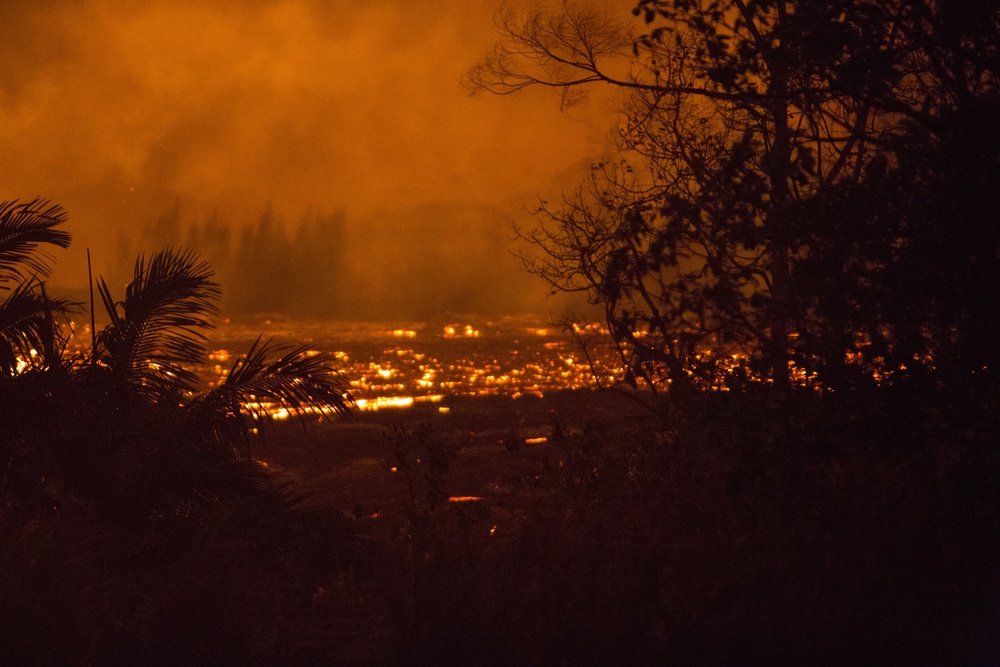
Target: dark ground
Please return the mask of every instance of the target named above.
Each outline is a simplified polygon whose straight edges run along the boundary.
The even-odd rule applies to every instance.
[[[1000,457],[997,401],[883,391],[864,396],[699,395],[687,405],[665,404],[651,412],[620,394],[567,393],[541,398],[452,398],[407,409],[356,414],[351,420],[305,428],[293,421],[276,424],[251,453],[307,498],[290,511],[267,495],[220,501],[184,531],[125,527],[81,505],[66,504],[44,521],[31,521],[0,537],[0,636],[0,664],[473,664],[598,665],[621,664],[1000,664]]]
[[[286,423],[269,437],[260,457],[311,494],[309,501],[342,509],[376,540],[403,547],[410,562],[400,585],[408,590],[410,621],[396,629],[397,650],[432,661],[500,660],[578,664],[634,663],[757,664],[804,660],[815,663],[1000,664],[1000,466],[991,411],[961,399],[920,400],[883,393],[866,401],[802,398],[796,405],[777,405],[751,397],[706,397],[685,408],[651,413],[621,394],[566,393],[542,399],[469,398],[370,413],[307,433]],[[467,503],[446,502],[457,495],[481,498]]]
[[[291,481],[308,496],[308,503],[342,509],[359,519],[370,521],[372,529],[397,519],[413,505],[426,499],[411,497],[407,472],[422,483],[427,474],[433,475],[427,449],[439,446],[445,450],[440,491],[446,497],[479,497],[488,506],[511,500],[522,484],[526,462],[557,462],[565,453],[565,443],[556,442],[560,434],[573,435],[592,427],[613,428],[650,419],[648,409],[622,393],[565,392],[545,397],[446,397],[441,403],[417,403],[412,407],[355,413],[345,421],[314,423],[303,429],[299,423],[284,423],[266,431],[254,454],[276,474]],[[425,482],[418,491],[426,494]],[[545,442],[525,442],[544,438]]]

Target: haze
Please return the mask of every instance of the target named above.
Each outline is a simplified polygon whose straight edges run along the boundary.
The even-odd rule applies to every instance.
[[[469,96],[459,83],[462,74],[495,40],[493,18],[500,2],[488,0],[417,3],[397,0],[213,2],[69,0],[5,4],[0,13],[0,160],[3,199],[47,197],[68,209],[74,247],[58,254],[54,285],[85,286],[87,247],[93,252],[95,273],[124,277],[136,252],[150,252],[162,244],[200,243],[207,224],[216,231],[216,247],[198,248],[219,266],[224,289],[247,310],[267,310],[275,304],[254,302],[263,285],[314,315],[385,317],[429,316],[439,311],[495,311],[545,308],[546,287],[524,275],[508,250],[512,220],[541,195],[572,186],[606,146],[613,117],[600,101],[561,112],[557,101],[543,90],[514,97]],[[266,276],[254,267],[232,265],[241,247],[246,251],[251,229],[261,244],[284,237],[287,246],[339,243],[339,256],[317,255],[315,266],[333,266],[331,275],[300,276],[279,269]],[[329,294],[310,303],[309,286],[323,285]]]

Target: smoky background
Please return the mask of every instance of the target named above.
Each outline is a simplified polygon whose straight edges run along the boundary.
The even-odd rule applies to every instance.
[[[516,97],[470,96],[460,82],[465,71],[490,48],[497,35],[493,19],[503,4],[495,0],[413,3],[400,0],[260,0],[252,2],[49,0],[3,3],[0,14],[0,197],[24,200],[42,196],[67,208],[73,246],[56,254],[51,285],[75,291],[86,287],[88,248],[97,274],[116,286],[126,283],[136,256],[168,246],[190,246],[212,262],[224,287],[224,308],[233,312],[285,311],[317,317],[422,318],[441,312],[559,312],[563,306],[549,298],[546,284],[522,272],[512,229],[532,223],[525,210],[576,185],[602,156],[615,129],[614,105],[599,99],[564,110],[546,91],[526,91]]]

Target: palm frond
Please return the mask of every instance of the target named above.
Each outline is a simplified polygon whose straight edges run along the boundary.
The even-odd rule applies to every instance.
[[[57,317],[63,317],[82,308],[82,303],[59,297],[50,297],[46,291],[44,283],[39,283],[39,291],[45,305],[42,321],[39,328],[39,339],[42,358],[45,367],[51,369],[60,368],[64,370],[68,368],[71,363],[67,355],[67,347],[69,343],[69,335],[65,334],[57,321]]]
[[[311,411],[323,418],[345,417],[355,402],[349,393],[349,381],[332,367],[337,359],[329,353],[312,353],[304,346],[291,349],[262,341],[259,335],[247,353],[238,359],[223,382],[191,404],[191,413],[201,426],[202,436],[223,445],[236,455],[240,448],[249,449],[250,420],[270,419],[271,414],[264,406],[271,402],[273,408],[282,408],[300,415]]]
[[[73,302],[65,299],[49,297],[41,284],[33,280],[27,280],[20,283],[0,304],[0,372],[9,375],[16,371],[19,358],[32,368],[60,365],[64,345],[59,341],[59,331],[55,321],[56,316],[70,311],[78,306]]]
[[[276,401],[282,407],[299,415],[310,409],[335,416],[342,416],[348,413],[353,401],[349,393],[349,383],[344,375],[333,369],[336,357],[329,353],[311,352],[306,345],[293,348],[275,345],[270,341],[262,343],[259,335],[246,354],[237,360],[219,389],[237,395],[243,403],[253,399]],[[268,361],[269,357],[275,353],[281,354],[278,358]]]
[[[52,204],[46,199],[37,198],[29,202],[21,203],[16,200],[0,202],[0,286],[12,280],[22,281],[34,275],[47,276],[49,255],[39,250],[40,244],[48,244],[67,249],[71,241],[71,234],[55,227],[66,221],[66,212],[61,206]]]
[[[221,290],[208,263],[200,260],[195,252],[167,249],[157,253],[147,262],[144,256],[137,260],[132,281],[127,287],[124,301],[116,303],[105,281],[101,279],[97,287],[111,323],[100,334],[101,360],[112,368],[115,376],[123,385],[154,400],[168,392],[193,388],[196,378],[186,366],[200,362],[205,354],[206,330],[214,327],[212,319],[216,312]]]

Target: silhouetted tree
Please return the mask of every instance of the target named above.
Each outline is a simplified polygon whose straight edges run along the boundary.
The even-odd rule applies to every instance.
[[[932,357],[935,367],[956,379],[986,372],[996,378],[1000,357],[995,328],[1000,320],[1000,8],[994,2],[975,0],[966,3],[918,2],[904,28],[913,47],[909,62],[912,82],[893,106],[906,119],[904,132],[892,147],[894,162],[888,178],[895,191],[879,198],[883,203],[898,192],[895,214],[904,239],[897,265],[893,265],[886,300],[892,309],[887,319],[911,330],[914,350]]]
[[[346,316],[344,305],[348,282],[345,270],[345,259],[346,243],[343,213],[325,214],[314,213],[303,217],[295,234],[290,241],[289,255],[291,272],[290,281],[295,293],[289,295],[290,303],[286,304],[293,313],[314,316]]]
[[[200,394],[194,368],[205,356],[206,331],[211,328],[220,289],[209,266],[192,252],[166,250],[138,260],[121,302],[102,277],[97,285],[109,322],[97,335],[95,349],[73,356],[53,343],[34,345],[46,336],[53,341],[59,330],[55,300],[41,299],[36,317],[18,319],[3,330],[16,358],[0,376],[0,393],[8,416],[0,438],[3,470],[0,479],[0,508],[57,506],[68,498],[82,499],[113,518],[139,522],[197,523],[212,506],[227,499],[263,496],[282,497],[285,492],[251,458],[249,434],[266,414],[259,406],[269,402],[297,413],[315,409],[323,416],[345,415],[351,403],[346,379],[332,368],[335,360],[331,354],[309,355],[304,347],[286,349],[258,341],[235,363],[224,383]],[[21,214],[0,216],[0,263],[7,277],[45,268],[33,251],[40,241],[66,246],[70,237],[54,227],[66,219],[61,209],[51,208],[40,221],[37,202],[26,208],[4,204],[0,209]],[[41,356],[46,363],[17,363]]]
[[[201,223],[194,222],[188,227],[185,239],[182,245],[187,248],[197,248],[201,256],[216,270],[221,282],[228,285],[231,281],[232,264],[231,231],[228,225],[221,221],[217,214],[213,214]],[[157,247],[165,247],[177,244],[176,240],[169,243],[163,244]]]
[[[295,289],[292,275],[294,264],[291,257],[289,240],[281,220],[270,210],[266,210],[254,226],[243,229],[233,260],[233,270],[237,278],[231,304],[237,312],[280,312],[288,300],[288,292]]]
[[[566,6],[556,13],[500,14],[501,42],[468,76],[473,89],[509,93],[537,84],[556,88],[571,103],[588,84],[605,83],[625,93],[619,157],[596,166],[589,181],[558,205],[541,204],[538,227],[523,235],[542,254],[528,265],[560,290],[580,290],[601,306],[630,373],[655,384],[664,378],[685,384],[690,376],[718,382],[718,352],[741,352],[778,385],[788,383],[790,365],[832,384],[857,381],[844,360],[855,355],[896,373],[943,353],[924,337],[941,307],[923,299],[924,317],[895,309],[892,285],[919,274],[907,258],[935,234],[916,233],[917,207],[904,211],[928,182],[917,173],[933,164],[943,166],[947,114],[965,107],[959,126],[985,131],[997,125],[988,114],[970,110],[996,94],[997,9],[988,3],[973,3],[974,9],[954,10],[946,3],[870,2],[866,0],[669,2],[642,0],[634,10],[649,27],[638,36],[612,18]],[[925,217],[929,207],[921,206],[928,229],[945,230],[947,219]],[[908,166],[908,154],[921,156],[923,167]],[[996,177],[981,172],[975,181],[984,186]],[[937,262],[932,274],[950,271],[949,263]],[[973,214],[968,225],[984,224]]]

